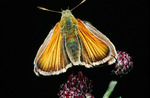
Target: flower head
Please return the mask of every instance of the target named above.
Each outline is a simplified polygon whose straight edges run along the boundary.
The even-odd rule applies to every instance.
[[[129,54],[125,52],[121,51],[117,51],[118,57],[115,65],[115,69],[111,71],[113,72],[112,73],[117,75],[118,77],[118,75],[121,76],[122,76],[128,73],[133,67],[133,62],[131,56],[129,56]]]
[[[59,97],[62,98],[86,98],[88,95],[88,98],[95,98],[90,94],[92,91],[92,86],[93,88],[92,84],[92,81],[90,80],[85,76],[83,76],[82,72],[78,72],[78,75],[71,74],[68,79],[67,83],[62,84],[60,87],[60,92],[58,94]]]

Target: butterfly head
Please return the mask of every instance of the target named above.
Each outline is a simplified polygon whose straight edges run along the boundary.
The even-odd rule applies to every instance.
[[[76,23],[76,18],[74,17],[71,11],[72,10],[66,9],[68,10],[62,10],[61,14],[62,14],[60,22],[60,26],[64,26],[66,23],[70,22],[76,24],[77,22]]]
[[[62,10],[61,15],[62,13],[61,19],[70,18],[74,17],[72,14],[71,10],[67,9],[66,10]]]
[[[68,17],[72,15],[71,11],[68,9],[64,10],[62,10],[61,14],[62,12],[62,16]]]
[[[62,17],[66,18],[71,17],[73,17],[72,12],[68,9],[66,10],[62,10],[61,15],[62,13]]]

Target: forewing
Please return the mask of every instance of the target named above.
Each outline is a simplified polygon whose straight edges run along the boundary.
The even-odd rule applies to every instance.
[[[61,24],[57,23],[54,28],[55,29],[52,29],[47,37],[39,49],[35,58],[34,62],[35,68],[34,66],[34,71],[36,74],[37,75],[41,74],[44,75],[53,75],[58,74],[64,72],[70,67],[71,67],[71,63],[69,61],[67,55],[66,57],[66,52],[64,48],[63,39],[63,38],[60,32],[60,25]]]
[[[99,65],[104,63],[108,61],[110,57],[110,48],[104,41],[100,39],[96,36],[89,30],[87,28],[81,20],[77,19],[78,25],[78,32],[80,40],[81,46],[81,59],[82,65],[83,63],[86,67],[90,67],[92,65]]]

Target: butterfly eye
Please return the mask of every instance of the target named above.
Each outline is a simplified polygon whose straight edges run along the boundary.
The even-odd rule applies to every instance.
[[[67,9],[66,13],[68,14],[69,12]]]

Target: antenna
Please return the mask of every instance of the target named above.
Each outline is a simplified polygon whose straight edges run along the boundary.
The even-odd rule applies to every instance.
[[[62,13],[59,11],[50,10],[48,9],[40,6],[36,7],[42,10],[53,12],[58,13]]]
[[[77,5],[73,8],[70,10],[72,11],[79,6],[87,0],[82,0],[82,2]]]

